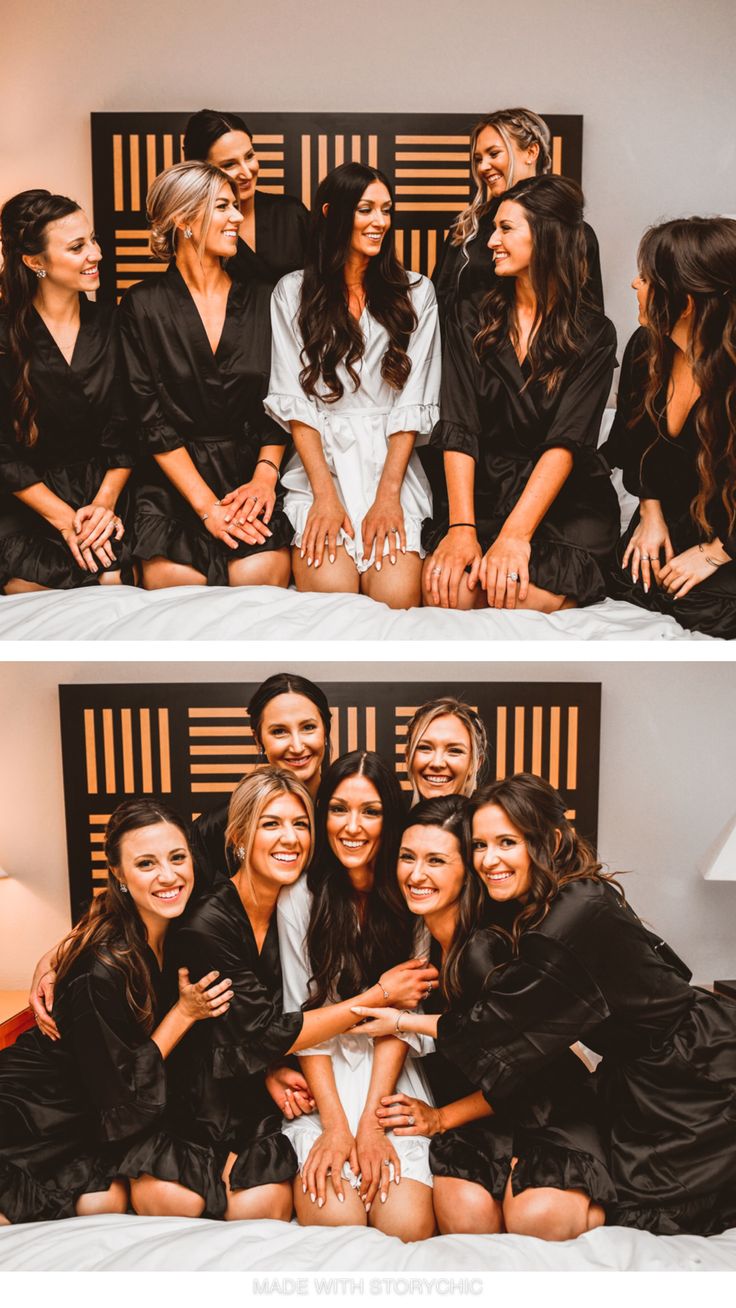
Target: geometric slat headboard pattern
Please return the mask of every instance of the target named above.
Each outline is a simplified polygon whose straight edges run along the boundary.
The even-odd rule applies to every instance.
[[[59,686],[70,889],[75,920],[104,882],[106,873],[102,843],[104,825],[115,806],[130,795],[149,794],[165,797],[187,820],[224,803],[242,775],[262,761],[250,729],[245,706],[258,683]],[[570,819],[595,846],[597,839],[601,684],[464,682],[459,680],[439,683],[322,683],[332,712],[332,758],[354,749],[374,749],[394,764],[404,789],[410,789],[403,758],[407,723],[417,707],[431,699],[450,693],[469,702],[483,717],[489,736],[491,776],[502,777],[512,772],[526,770],[548,779],[566,798]]]
[[[278,194],[287,193],[300,197],[309,209],[317,186],[327,172],[342,162],[359,161],[381,168],[395,187],[395,224],[398,255],[408,268],[431,276],[437,252],[455,215],[468,204],[472,194],[468,135],[482,114],[241,112],[251,129],[260,164],[259,189]],[[189,113],[92,113],[93,219],[105,256],[101,266],[101,299],[118,299],[127,286],[164,267],[149,255],[145,205],[146,191],[160,170],[182,160],[182,139]],[[582,181],[582,115],[544,115],[553,139],[553,171]]]

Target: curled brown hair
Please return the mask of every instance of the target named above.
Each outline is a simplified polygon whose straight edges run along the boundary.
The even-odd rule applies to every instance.
[[[593,848],[573,827],[565,814],[566,804],[559,792],[543,779],[528,773],[518,773],[481,787],[469,803],[470,822],[480,809],[492,805],[499,806],[524,838],[530,861],[531,886],[527,900],[514,920],[510,933],[495,924],[492,929],[511,942],[513,952],[517,954],[521,933],[540,924],[549,911],[552,902],[561,888],[573,881],[588,879],[612,884],[623,900],[623,891],[597,860]]]
[[[567,178],[545,175],[522,180],[504,194],[503,201],[514,201],[523,208],[531,231],[532,251],[529,274],[536,301],[536,312],[530,335],[527,355],[531,370],[530,380],[542,381],[551,395],[557,391],[567,369],[581,355],[584,332],[581,310],[591,307],[585,296],[587,261],[583,219],[584,195],[577,183]],[[473,344],[479,358],[487,350],[498,346],[510,335],[515,344],[518,335],[515,313],[515,278],[498,276],[481,307],[481,326]]]
[[[722,217],[705,218],[694,217],[667,222],[646,231],[639,246],[638,265],[641,278],[647,284],[646,327],[648,342],[648,381],[643,405],[659,431],[664,417],[661,396],[666,393],[671,366],[671,331],[691,301],[692,305],[687,358],[700,393],[695,422],[699,446],[697,458],[698,489],[691,505],[691,516],[707,538],[713,537],[714,528],[708,514],[719,495],[731,533],[736,525],[736,220]]]
[[[38,286],[36,275],[23,261],[23,256],[38,255],[45,252],[48,226],[55,221],[78,212],[80,207],[75,201],[42,189],[22,191],[7,201],[0,212],[0,233],[2,238],[3,264],[0,274],[0,297],[7,320],[10,355],[16,375],[11,394],[12,424],[16,439],[21,444],[33,446],[38,438],[35,403],[30,379],[31,347],[30,327],[33,302]]]
[[[108,866],[108,878],[105,890],[94,898],[88,910],[59,947],[56,986],[61,987],[81,954],[90,951],[123,976],[126,1000],[145,1033],[149,1035],[154,1025],[154,995],[152,982],[145,958],[147,943],[146,930],[130,895],[122,893],[118,873],[122,842],[127,833],[149,826],[169,823],[181,831],[184,844],[188,846],[185,822],[164,803],[147,798],[127,800],[116,807],[105,829],[104,850]]]
[[[303,342],[300,384],[307,395],[316,396],[320,379],[326,388],[325,403],[340,400],[345,389],[337,373],[337,366],[343,362],[356,391],[360,385],[359,365],[365,345],[362,329],[349,310],[344,275],[344,268],[352,236],[356,209],[367,187],[376,180],[384,184],[393,200],[388,178],[377,169],[356,162],[340,165],[325,176],[315,194],[302,284],[298,323]],[[395,255],[393,226],[386,231],[378,254],[370,258],[365,277],[366,306],[373,317],[387,330],[389,341],[381,363],[381,376],[393,388],[401,391],[408,379],[412,364],[406,349],[418,322],[409,291],[411,279]]]

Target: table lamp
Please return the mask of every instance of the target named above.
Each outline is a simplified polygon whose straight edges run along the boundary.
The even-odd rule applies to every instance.
[[[736,818],[733,818],[724,828],[708,851],[700,867],[704,879],[718,881],[736,881]],[[714,991],[736,1001],[736,980],[715,980]]]

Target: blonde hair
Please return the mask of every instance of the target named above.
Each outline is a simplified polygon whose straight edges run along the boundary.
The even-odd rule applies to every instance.
[[[305,786],[288,771],[275,765],[267,764],[256,769],[239,782],[232,794],[228,811],[228,821],[225,833],[226,846],[234,849],[241,864],[247,869],[249,864],[259,818],[267,803],[276,796],[283,794],[293,795],[302,802],[310,824],[310,838],[314,841],[314,809],[311,797]]]
[[[200,255],[204,248],[216,201],[224,182],[230,187],[237,202],[237,192],[233,180],[219,168],[201,161],[186,161],[166,169],[155,178],[148,191],[146,198],[147,219],[150,225],[150,243],[152,255],[168,262],[176,256],[177,220],[189,224],[202,217],[201,237],[197,248]]]
[[[415,803],[422,798],[413,779],[413,765],[417,747],[432,722],[443,716],[455,717],[463,723],[468,732],[470,740],[470,759],[465,779],[459,793],[465,796],[471,796],[479,784],[481,771],[485,762],[487,750],[487,735],[485,726],[480,715],[467,704],[450,696],[425,703],[417,710],[407,726],[406,751],[406,765]]]
[[[473,128],[470,141],[471,174],[476,185],[476,193],[468,207],[459,214],[453,226],[452,244],[463,246],[463,252],[467,263],[467,246],[477,235],[480,217],[487,204],[486,187],[477,170],[474,158],[478,137],[485,128],[490,127],[496,131],[503,141],[508,153],[510,164],[507,180],[507,190],[514,184],[514,145],[520,149],[527,149],[536,144],[539,150],[536,162],[536,175],[550,173],[552,164],[551,135],[548,126],[539,115],[525,108],[515,108],[495,111],[483,117]]]

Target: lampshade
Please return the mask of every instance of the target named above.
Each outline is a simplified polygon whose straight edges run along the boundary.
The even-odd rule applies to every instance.
[[[700,865],[700,870],[704,878],[710,880],[727,881],[736,880],[736,816],[724,828],[707,852]]]

